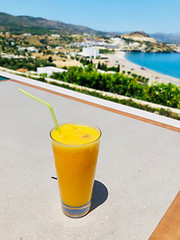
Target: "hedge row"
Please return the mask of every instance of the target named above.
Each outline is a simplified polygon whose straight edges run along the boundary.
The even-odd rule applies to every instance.
[[[180,109],[180,87],[177,86],[171,83],[166,84],[164,83],[156,83],[152,85],[148,85],[145,83],[139,82],[137,77],[130,76],[120,73],[109,74],[105,74],[99,73],[96,69],[95,71],[91,65],[86,68],[78,67],[69,67],[68,72],[58,73],[54,73],[50,76],[52,78],[77,85],[83,86],[95,89],[113,93],[130,97],[166,106]]]

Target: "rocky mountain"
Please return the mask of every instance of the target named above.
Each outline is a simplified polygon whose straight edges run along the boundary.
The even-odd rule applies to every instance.
[[[148,34],[142,31],[134,31],[136,32],[131,32],[127,35],[131,36],[135,36],[146,37],[150,37]]]
[[[169,34],[159,33],[154,33],[156,34],[151,34],[149,35],[155,39],[160,42],[169,43],[180,44],[180,33],[173,33]]]
[[[153,38],[149,36],[149,35],[142,31],[135,31],[137,32],[133,32],[121,35],[121,37],[127,39],[131,39],[135,41],[143,41],[147,42],[156,43],[156,40]]]
[[[0,12],[0,31],[7,31],[19,33],[25,32],[29,32],[34,34],[39,33],[37,34],[54,33],[76,33],[84,34],[82,33],[90,34],[94,34],[98,35],[101,34],[105,34],[105,33],[98,31],[92,29],[84,26],[79,25],[67,24],[63,22],[58,21],[48,20],[44,18],[38,18],[27,16],[14,16],[6,13]]]

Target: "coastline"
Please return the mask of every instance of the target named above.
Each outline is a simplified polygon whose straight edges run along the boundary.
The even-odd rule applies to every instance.
[[[156,72],[147,68],[140,69],[143,67],[127,60],[125,56],[127,52],[122,52],[120,51],[116,52],[112,55],[109,54],[108,56],[109,64],[110,66],[114,66],[118,64],[120,64],[120,72],[125,71],[126,71],[126,74],[129,70],[132,74],[133,73],[144,76],[147,78],[149,78],[149,84],[151,84],[155,82],[162,83],[168,83],[170,82],[178,86],[180,86],[180,79],[175,78],[167,75]]]

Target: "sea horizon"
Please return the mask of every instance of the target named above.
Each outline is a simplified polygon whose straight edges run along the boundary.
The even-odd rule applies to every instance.
[[[140,66],[156,72],[162,74],[179,79],[180,81],[180,53],[151,53],[133,52],[129,52],[125,54],[125,58],[129,61],[136,64]]]

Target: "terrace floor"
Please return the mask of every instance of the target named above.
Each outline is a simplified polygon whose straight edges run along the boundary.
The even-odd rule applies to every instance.
[[[46,84],[16,76],[6,74],[3,76],[15,79],[17,81],[0,81],[0,107],[1,111],[0,118],[0,131],[1,135],[0,142],[0,157],[1,161],[0,168],[0,207],[1,211],[0,218],[0,240],[57,240],[61,239],[70,240],[74,239],[95,240],[107,239],[112,240],[147,240],[161,219],[179,191],[180,176],[179,172],[180,140],[180,122],[131,108],[101,100],[90,96],[86,97],[80,93],[73,95],[72,91],[66,90]],[[69,122],[89,122],[100,127],[103,132],[95,180],[92,208],[88,215],[80,219],[71,219],[62,214],[54,163],[49,132],[54,126],[48,108],[18,92],[19,87],[51,103],[60,123]]]

